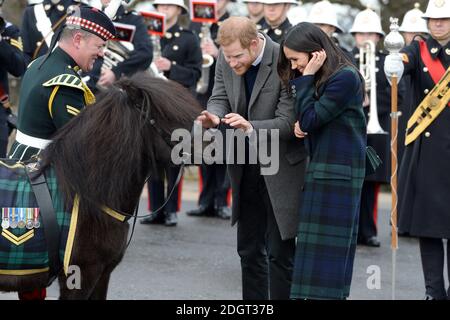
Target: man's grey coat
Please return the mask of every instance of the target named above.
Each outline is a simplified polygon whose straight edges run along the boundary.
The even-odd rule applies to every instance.
[[[299,199],[304,179],[306,160],[306,152],[301,139],[295,138],[294,133],[295,114],[294,109],[294,99],[289,96],[286,89],[282,85],[277,73],[277,63],[280,46],[275,43],[268,36],[264,35],[266,41],[264,51],[248,107],[248,120],[254,128],[253,134],[262,129],[279,129],[279,171],[273,175],[263,175],[282,239],[286,240],[296,236],[298,225],[298,219]],[[230,113],[237,113],[245,117],[247,110],[245,92],[245,80],[243,76],[236,75],[225,60],[221,50],[216,65],[215,81],[213,90],[206,109],[221,118]],[[238,221],[240,215],[246,212],[240,212],[240,188],[244,165],[240,164],[228,164],[228,172],[230,177],[232,190],[232,226]]]

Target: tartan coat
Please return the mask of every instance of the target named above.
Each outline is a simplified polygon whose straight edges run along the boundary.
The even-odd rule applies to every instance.
[[[398,187],[399,201],[399,232],[408,233],[413,236],[437,238],[450,238],[450,210],[447,196],[450,192],[450,180],[448,176],[450,169],[450,107],[447,106],[416,140],[406,146],[399,170],[399,183]],[[404,74],[410,77],[413,88],[412,92],[413,100],[411,115],[423,99],[435,85],[426,66],[420,56],[419,41],[414,41],[402,50],[404,62]],[[450,42],[443,46],[430,36],[425,42],[432,59],[439,59],[446,70],[450,66]]]
[[[366,123],[362,105],[363,101],[363,86],[357,70],[352,67],[343,67],[332,75],[325,83],[315,90],[314,75],[302,76],[291,81],[291,87],[296,97],[296,110],[301,129],[308,134],[304,141],[311,159],[306,171],[305,183],[300,198],[299,221],[291,297],[303,299],[342,299],[348,296],[350,287],[357,234],[361,190],[365,175]]]

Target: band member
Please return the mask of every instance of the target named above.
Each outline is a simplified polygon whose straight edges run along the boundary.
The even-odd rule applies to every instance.
[[[265,22],[262,26],[261,30],[269,36],[275,42],[279,43],[283,40],[285,35],[289,30],[292,26],[287,17],[287,13],[291,6],[298,3],[294,0],[264,0],[264,16]]]
[[[22,41],[17,27],[4,19],[2,15],[2,7],[4,0],[0,0],[0,157],[2,158],[6,157],[7,147],[8,143],[9,129],[7,121],[7,117],[11,112],[9,98],[9,94],[8,73],[16,77],[22,76],[26,69],[25,59],[23,53]]]
[[[411,92],[416,110],[409,119],[405,141],[406,145],[399,174],[399,232],[405,232],[420,238],[420,250],[425,283],[426,299],[449,299],[450,289],[446,290],[444,278],[444,265],[445,249],[442,239],[450,239],[450,218],[448,202],[448,195],[450,191],[450,180],[446,177],[450,169],[450,137],[449,133],[450,113],[450,91],[448,87],[450,79],[450,0],[430,0],[423,18],[426,20],[430,35],[428,39],[418,38],[403,50],[404,74],[410,75],[413,88]],[[450,273],[450,247],[447,243],[447,268]]]
[[[60,24],[62,24],[65,17],[68,11],[75,6],[83,3],[87,3],[87,1],[75,0],[44,0],[30,2],[30,4],[25,10],[22,19],[21,33],[23,41],[23,47],[27,64],[36,58],[45,54],[49,47],[54,33]]]
[[[232,224],[238,223],[237,232],[237,250],[241,260],[243,298],[247,300],[288,299],[290,290],[296,229],[298,221],[298,202],[300,189],[303,182],[306,154],[303,141],[296,139],[292,131],[295,121],[293,101],[282,84],[277,73],[279,46],[271,40],[269,36],[257,31],[256,25],[249,19],[244,17],[230,17],[220,26],[218,38],[221,47],[216,69],[216,80],[207,109],[197,119],[206,128],[216,127],[242,131],[251,135],[259,135],[262,131],[274,129],[279,133],[279,140],[274,141],[279,147],[279,167],[276,173],[265,174],[262,163],[253,164],[249,161],[243,164],[232,161],[227,165],[233,193],[232,212]],[[250,151],[251,142],[245,144]]]
[[[410,45],[414,38],[418,35],[425,37],[427,36],[429,32],[426,23],[425,19],[422,19],[423,13],[420,9],[420,5],[421,4],[417,3],[414,5],[414,9],[409,10],[404,16],[402,23],[399,29],[405,41],[405,46]]]
[[[243,0],[243,1],[246,5],[248,13],[248,18],[250,18],[254,23],[255,21],[258,30],[262,29],[261,28],[264,23],[264,0]]]
[[[94,95],[83,82],[78,72],[81,70],[87,72],[92,69],[96,58],[103,55],[103,50],[107,40],[111,39],[115,34],[114,26],[108,17],[101,11],[88,7],[81,7],[78,16],[69,16],[62,28],[53,41],[47,54],[33,61],[26,71],[22,81],[20,96],[16,139],[10,150],[9,157],[24,161],[28,160],[34,155],[38,155],[51,141],[53,134],[73,117],[77,115],[84,106],[95,101]],[[25,300],[36,299],[45,299],[46,293],[45,289],[37,289],[31,292],[20,292],[18,297]],[[57,40],[59,40],[57,49],[52,50]]]
[[[178,23],[179,16],[188,12],[183,0],[155,0],[152,4],[156,7],[157,11],[165,14],[167,30],[160,42],[161,46],[161,57],[153,61],[159,72],[163,72],[165,77],[182,85],[188,89],[195,95],[196,86],[201,74],[202,55],[198,39],[193,32],[180,26]],[[177,216],[180,206],[180,201],[181,183],[175,186],[176,181],[179,174],[180,168],[172,166],[166,166],[161,172],[158,178],[153,178],[149,183],[150,206],[151,210],[155,210],[161,207],[165,202],[166,197],[170,198],[162,211],[152,213],[150,216],[141,220],[141,224],[164,224],[167,226],[175,226],[178,221]],[[164,177],[167,176],[167,194],[164,189]],[[168,196],[172,191],[172,196]]]
[[[202,164],[200,167],[200,177],[201,185],[197,208],[187,211],[186,214],[190,216],[216,216],[223,219],[230,219],[231,213],[228,201],[230,189],[230,183],[225,164],[219,164],[215,163],[210,165]],[[208,79],[206,92],[197,92],[197,98],[201,104],[205,109],[208,101],[211,95],[214,84],[216,64],[220,46],[217,42],[217,35],[219,27],[225,20],[229,18],[227,7],[229,0],[219,0],[217,4],[218,18],[218,22],[210,25],[209,28],[210,38],[206,38],[202,31],[202,24],[198,23],[191,23],[190,27],[200,38],[202,53],[213,57],[213,63],[208,69],[201,72],[208,72]]]
[[[422,18],[424,13],[420,10],[420,4],[416,3],[413,9],[409,10],[404,16],[402,23],[399,29],[405,41],[405,46],[410,45],[413,39],[417,36],[428,37],[428,30],[426,20]],[[413,103],[413,95],[409,94],[405,94],[403,98],[403,106],[402,114],[399,118],[399,124],[398,122],[399,129],[397,149],[397,155],[398,163],[401,164],[401,160],[404,152],[405,133],[408,120],[416,106]],[[401,79],[402,82],[405,86],[405,92],[412,92],[413,89],[410,75],[403,75]]]
[[[371,68],[367,68],[367,72],[376,74],[376,79],[370,79],[372,85],[366,84],[366,89],[372,88],[376,88],[375,92],[370,91],[369,95],[375,95],[378,118],[382,129],[386,132],[390,132],[390,112],[391,108],[390,97],[390,86],[383,70],[384,60],[387,54],[378,50],[374,50],[379,42],[385,35],[382,29],[380,18],[375,12],[370,9],[366,9],[357,14],[350,32],[354,37],[356,46],[353,50],[354,57],[358,66],[360,63],[360,48],[364,48],[368,42],[373,44],[372,49],[376,52],[368,52],[367,56],[372,56],[376,61],[376,67],[374,72]],[[380,183],[390,183],[390,151],[389,136],[386,134],[368,134],[367,139],[367,144],[373,147],[381,158],[383,163],[375,174],[368,176],[364,182],[361,198],[360,218],[359,222],[358,243],[373,247],[379,247],[380,243],[377,237],[377,206]],[[365,105],[365,112],[368,120],[369,116],[370,105],[367,97]]]
[[[287,13],[287,17],[288,17],[290,23],[294,26],[301,22],[303,22],[307,20],[308,13],[302,5],[303,4],[301,0],[298,0],[296,6],[291,6]]]
[[[363,80],[356,67],[346,58],[344,54],[320,28],[308,22],[302,22],[290,30],[286,36],[279,59],[278,70],[280,77],[295,97],[295,109],[298,116],[294,135],[307,143],[310,158],[300,200],[298,233],[291,293],[291,299],[344,299],[349,297],[357,235],[360,195],[365,174],[366,140],[366,124],[362,105],[364,97]]]
[[[340,46],[339,42],[336,36],[336,33],[343,33],[343,28],[339,25],[335,8],[333,4],[326,0],[317,2],[313,5],[308,16],[307,21],[316,25],[324,31],[336,44],[344,53],[351,63],[355,63],[353,56],[349,51],[344,48]]]
[[[103,66],[104,59],[100,58],[95,62],[93,70],[87,74],[89,77],[88,86],[95,92],[98,84],[102,88],[110,85],[115,81],[119,79],[122,75],[129,76],[139,71],[144,71],[149,67],[152,60],[153,51],[151,42],[147,33],[147,29],[145,25],[142,17],[138,15],[133,11],[126,10],[123,5],[119,5],[112,21],[126,25],[135,27],[134,35],[131,43],[126,43],[122,46],[127,49],[128,55],[124,57],[123,61],[118,63],[111,68]],[[109,4],[119,0],[98,0],[96,7],[100,7],[106,8]],[[132,44],[132,49],[125,46]],[[95,3],[91,2],[92,6]]]

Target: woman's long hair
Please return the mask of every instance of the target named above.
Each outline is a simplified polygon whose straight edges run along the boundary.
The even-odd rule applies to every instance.
[[[289,89],[289,81],[301,75],[298,71],[291,68],[291,64],[284,53],[283,46],[298,52],[312,53],[324,49],[326,53],[326,59],[323,65],[315,75],[315,84],[316,90],[325,82],[329,79],[331,75],[345,66],[355,67],[347,58],[343,52],[330,38],[327,34],[314,24],[306,22],[302,22],[292,28],[287,34],[284,41],[281,43],[277,69],[282,82]]]

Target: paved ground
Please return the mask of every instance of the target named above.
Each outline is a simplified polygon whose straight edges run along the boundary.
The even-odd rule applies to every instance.
[[[240,267],[236,249],[236,229],[230,227],[229,221],[224,221],[217,218],[194,218],[186,216],[184,212],[195,206],[198,193],[196,180],[184,180],[182,211],[179,215],[178,227],[152,226],[137,224],[134,237],[123,261],[112,274],[108,299],[154,299],[158,300],[199,299],[226,299],[237,300],[241,299]],[[389,211],[390,205],[390,195],[385,193],[380,196],[379,237],[382,243],[380,248],[358,247],[355,263],[351,295],[350,299],[389,300],[392,296],[392,251],[390,247]],[[397,251],[396,299],[421,299],[424,293],[422,274],[417,240],[408,238],[400,238],[399,247]],[[49,296],[54,299],[59,295],[56,283],[49,288]],[[140,207],[142,215],[146,207],[146,194],[143,194]],[[0,294],[0,299],[16,299],[16,294]],[[379,286],[375,277],[379,274]],[[372,290],[367,286],[368,281]]]

